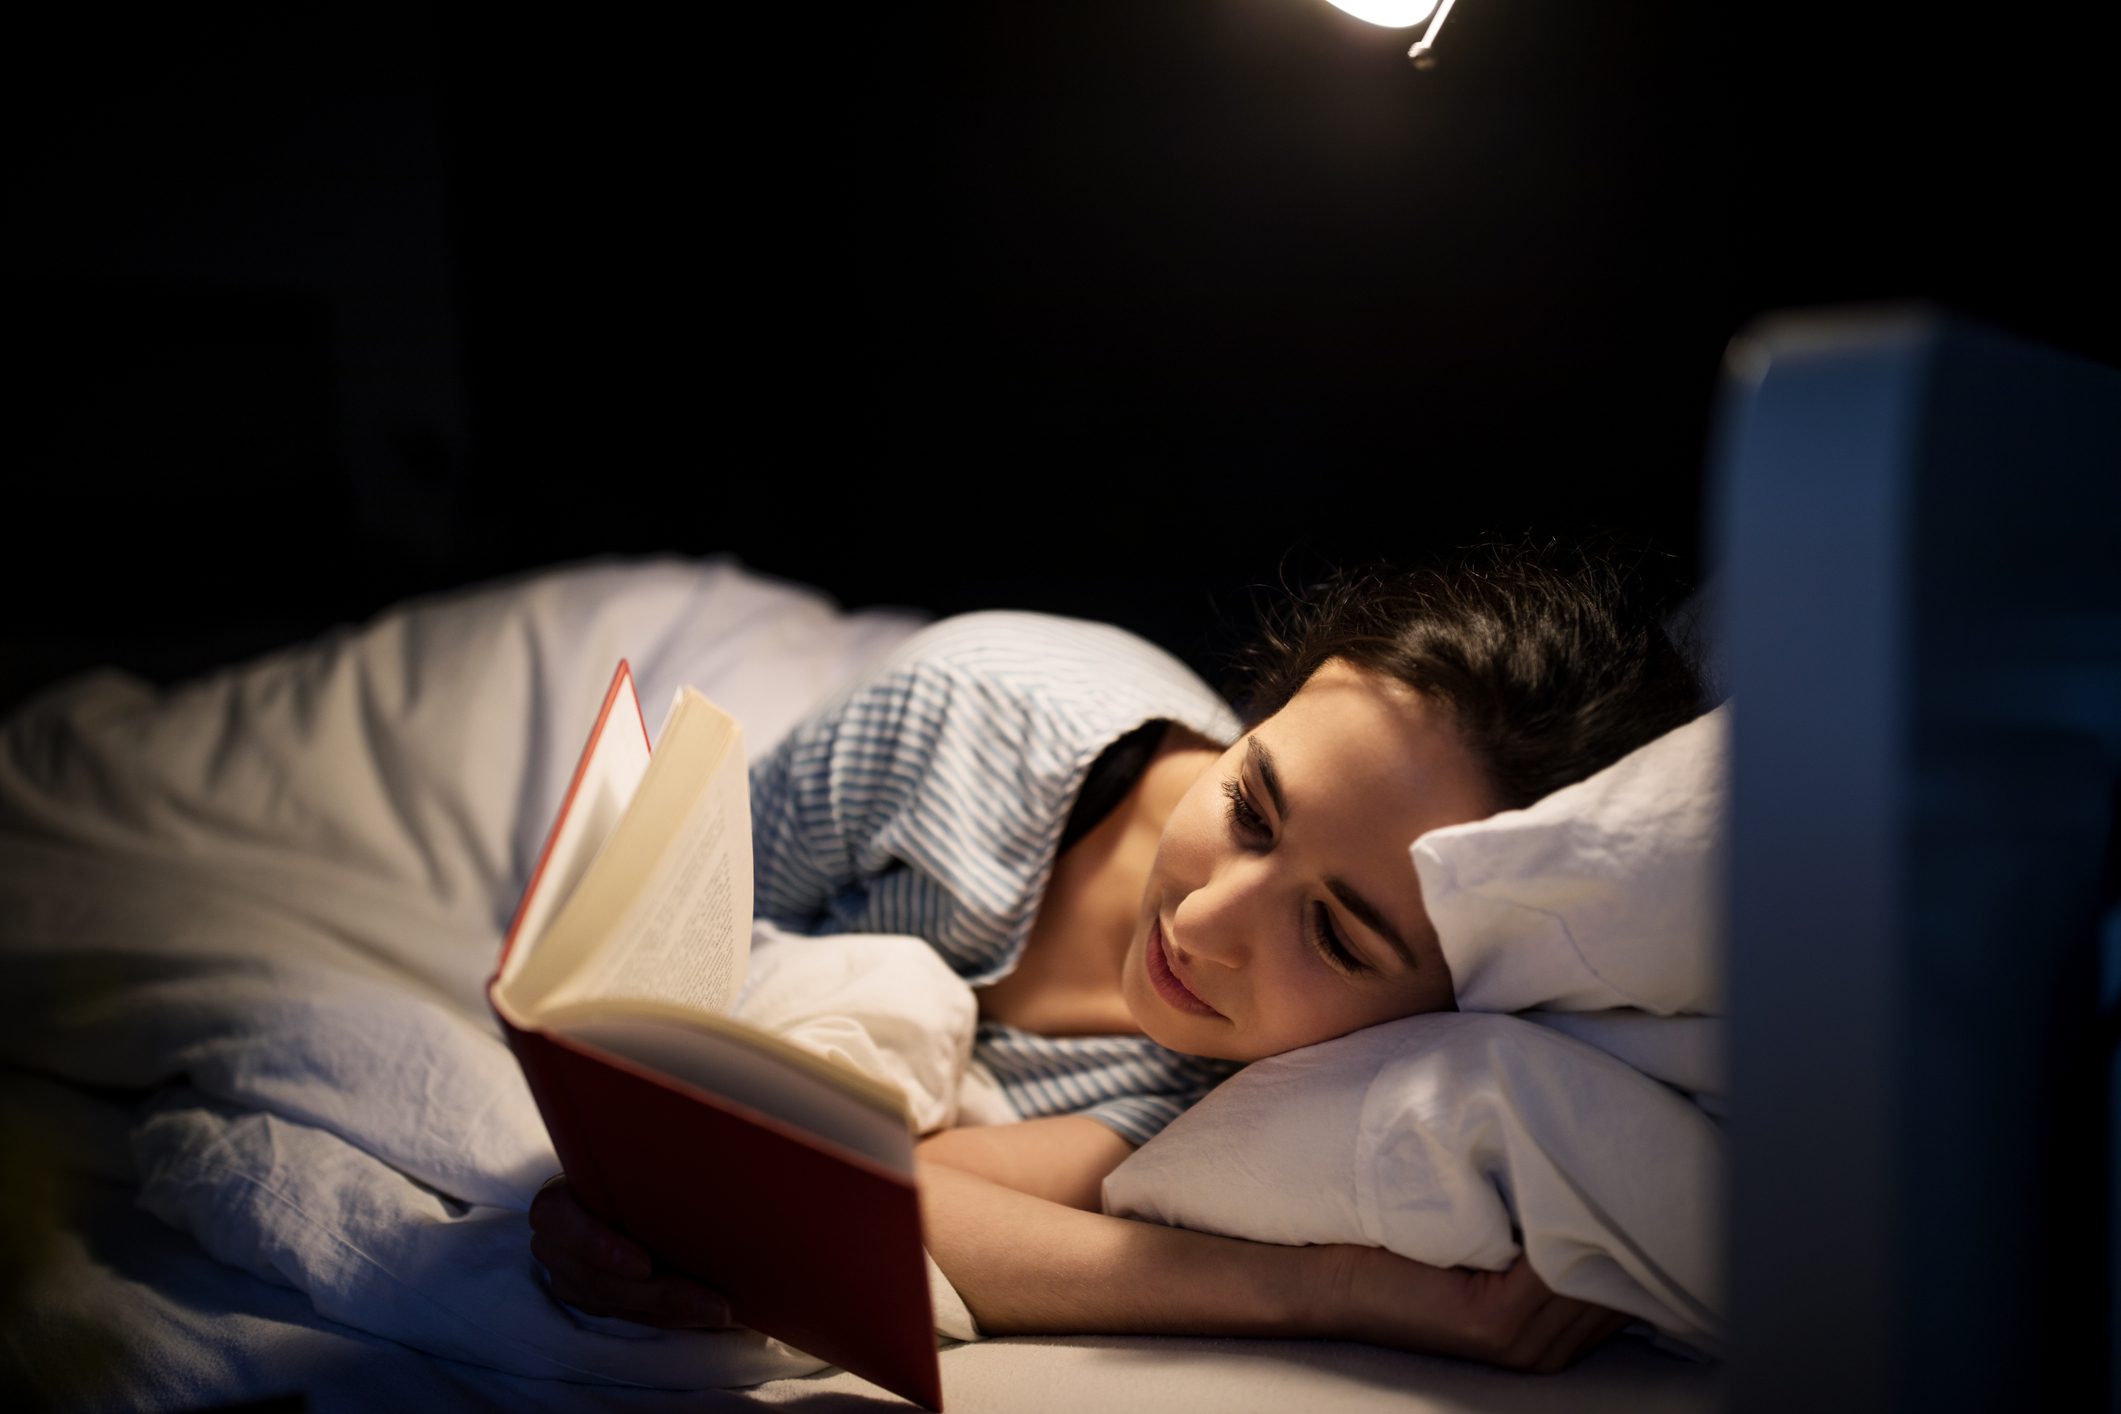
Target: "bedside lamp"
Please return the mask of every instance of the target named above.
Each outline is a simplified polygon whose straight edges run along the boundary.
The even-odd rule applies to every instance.
[[[1416,68],[1427,68],[1433,64],[1432,44],[1455,0],[1330,0],[1336,7],[1360,19],[1383,27],[1408,28],[1429,21],[1425,31],[1409,50],[1408,56]]]

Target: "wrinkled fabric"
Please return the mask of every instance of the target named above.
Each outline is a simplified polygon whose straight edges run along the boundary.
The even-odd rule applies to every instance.
[[[1103,1186],[1106,1211],[1141,1219],[1282,1243],[1356,1243],[1381,1247],[1428,1265],[1500,1270],[1522,1253],[1552,1290],[1629,1314],[1695,1353],[1716,1353],[1722,1346],[1721,1204],[1726,1146],[1719,1125],[1679,1093],[1596,1049],[1519,1017],[1438,1012],[1395,1021],[1254,1064],[1227,1082],[1119,1166]]]
[[[901,611],[844,612],[819,592],[756,576],[731,560],[591,561],[408,603],[357,626],[162,690],[115,670],[86,673],[38,694],[0,725],[0,1059],[63,1082],[151,1093],[130,1138],[141,1203],[228,1263],[305,1293],[322,1315],[417,1348],[511,1373],[687,1388],[741,1384],[819,1368],[817,1361],[750,1333],[591,1330],[549,1297],[539,1281],[523,1216],[538,1185],[559,1168],[523,1079],[489,1012],[482,989],[616,661],[628,657],[647,701],[692,682],[736,713],[759,750],[925,621]]]
[[[1427,911],[1449,965],[1460,1010],[1485,1012],[1635,1010],[1657,1015],[1722,1015],[1724,1009],[1721,918],[1724,846],[1728,816],[1728,761],[1732,704],[1728,703],[1663,735],[1587,779],[1552,793],[1526,808],[1426,832],[1410,848]]]

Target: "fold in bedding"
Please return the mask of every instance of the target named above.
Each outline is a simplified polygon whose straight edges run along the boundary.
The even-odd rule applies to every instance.
[[[520,1375],[677,1388],[741,1385],[818,1368],[818,1361],[749,1332],[614,1332],[580,1322],[538,1285],[521,1214],[558,1162],[482,996],[506,922],[614,662],[629,656],[648,697],[693,681],[741,713],[755,746],[775,741],[812,704],[918,626],[919,616],[889,610],[846,615],[819,593],[756,576],[730,561],[587,564],[403,605],[366,624],[162,691],[116,671],[87,674],[41,694],[0,725],[0,951],[11,982],[0,1002],[0,1061],[56,1080],[151,1093],[129,1134],[139,1202],[228,1264],[305,1294],[319,1315],[430,1353]]]

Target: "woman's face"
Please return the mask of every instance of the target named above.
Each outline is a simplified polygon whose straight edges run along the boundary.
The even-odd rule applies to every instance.
[[[1133,1016],[1150,1038],[1180,1053],[1245,1061],[1273,1055],[1391,1019],[1454,1006],[1452,982],[1423,905],[1408,847],[1429,829],[1486,817],[1498,808],[1491,789],[1442,709],[1399,682],[1332,659],[1284,707],[1221,755],[1187,790],[1163,830],[1126,960],[1122,989]]]

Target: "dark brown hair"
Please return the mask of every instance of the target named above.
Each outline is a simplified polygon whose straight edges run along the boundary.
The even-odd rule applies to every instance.
[[[1260,636],[1235,661],[1236,700],[1248,727],[1277,712],[1328,659],[1339,659],[1399,681],[1444,704],[1508,808],[1519,808],[1603,768],[1705,710],[1703,680],[1690,652],[1676,644],[1632,586],[1623,560],[1591,547],[1521,542],[1483,545],[1416,567],[1371,565],[1339,570],[1269,609]]]

